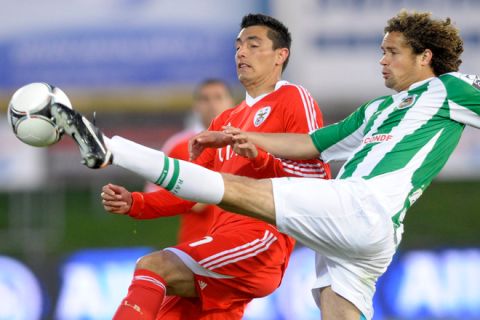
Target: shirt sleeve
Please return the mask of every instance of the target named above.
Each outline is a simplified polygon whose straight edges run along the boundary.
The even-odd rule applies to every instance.
[[[480,77],[473,75],[465,75],[458,73],[454,73],[452,74],[447,74],[441,77],[440,78],[447,89],[447,99],[450,112],[450,116],[453,120],[463,124],[472,126],[480,129]]]
[[[132,195],[133,203],[128,215],[136,219],[152,219],[160,217],[174,216],[189,211],[195,204],[195,202],[187,201],[177,197],[163,189],[156,190],[158,191],[144,193],[140,192],[133,192]]]
[[[310,135],[315,146],[321,154],[321,158],[327,162],[338,160],[346,160],[353,150],[359,146],[364,135],[365,123],[365,109],[363,105],[360,108],[345,119],[339,122],[317,130],[311,133]]]

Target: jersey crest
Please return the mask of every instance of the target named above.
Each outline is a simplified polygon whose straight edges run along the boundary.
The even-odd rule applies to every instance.
[[[415,103],[417,96],[416,94],[412,94],[414,95],[410,95],[404,98],[397,107],[397,109],[402,109],[410,107]]]
[[[270,106],[266,106],[257,111],[254,117],[253,122],[255,127],[257,127],[261,125],[268,117],[271,112],[271,108]]]
[[[480,90],[480,77],[479,79],[478,77],[474,80],[473,85],[476,89]]]

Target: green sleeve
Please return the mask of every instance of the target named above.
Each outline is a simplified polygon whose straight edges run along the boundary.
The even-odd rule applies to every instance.
[[[480,78],[473,75],[466,75],[459,73],[453,73],[449,74],[446,74],[439,77],[443,83],[447,91],[448,109],[449,107],[450,118],[460,123],[480,128]]]
[[[365,111],[367,104],[365,104],[360,107],[354,112],[345,119],[337,123],[318,129],[310,134],[312,140],[316,148],[321,152],[344,141],[344,142],[348,142],[350,136],[353,139],[352,134],[359,130],[363,125],[365,121]]]

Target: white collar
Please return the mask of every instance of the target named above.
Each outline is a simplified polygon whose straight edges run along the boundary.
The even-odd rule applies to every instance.
[[[408,91],[416,88],[420,86],[433,79],[435,77],[429,77],[429,78],[416,82],[410,85],[408,89],[403,91]]]
[[[258,96],[255,98],[251,97],[246,91],[246,96],[245,100],[246,104],[250,107],[252,106],[269,94],[272,92],[269,92]],[[281,80],[276,83],[276,84],[273,92],[277,90],[281,87],[286,84],[288,84],[288,81],[282,80]]]

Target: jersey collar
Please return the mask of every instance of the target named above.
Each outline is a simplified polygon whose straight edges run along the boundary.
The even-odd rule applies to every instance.
[[[269,94],[272,92],[270,92],[266,93],[256,97],[256,98],[251,97],[248,93],[247,91],[245,100],[246,104],[250,107],[252,106]],[[288,81],[282,80],[281,80],[277,82],[275,86],[274,91],[278,90],[279,88],[288,83]]]
[[[435,77],[432,77],[425,79],[414,83],[409,86],[408,90],[405,91],[408,91],[414,89],[432,80]]]

